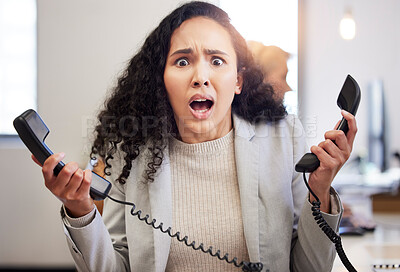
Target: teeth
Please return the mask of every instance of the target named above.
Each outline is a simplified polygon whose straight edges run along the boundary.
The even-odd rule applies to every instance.
[[[205,112],[209,110],[209,108],[201,110],[194,110],[197,112],[201,113]]]
[[[197,102],[204,102],[208,100],[206,99],[197,99],[193,101]]]

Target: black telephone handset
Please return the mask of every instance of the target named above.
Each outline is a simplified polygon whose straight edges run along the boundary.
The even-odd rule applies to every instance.
[[[307,181],[306,176],[306,172],[312,172],[318,168],[320,164],[320,162],[315,154],[311,153],[306,153],[295,166],[295,171],[303,173],[303,177],[305,184],[311,195],[313,195],[315,199],[312,203],[312,214],[319,227],[325,234],[335,245],[336,250],[342,262],[348,271],[353,272],[358,272],[349,261],[342,247],[341,238],[329,225],[325,220],[321,213],[320,207],[321,203],[318,197],[311,189]],[[355,80],[348,74],[337,100],[337,104],[340,108],[349,112],[355,116],[360,102],[361,96],[360,88]],[[343,117],[336,130],[341,130],[347,133],[349,128],[346,120]]]
[[[337,100],[337,104],[339,108],[347,111],[355,116],[360,102],[361,96],[360,88],[356,81],[349,75],[348,75],[340,92]],[[298,172],[312,172],[318,168],[320,164],[320,162],[315,154],[311,153],[306,153],[295,166],[295,170]],[[348,124],[346,119],[342,118],[337,130],[341,130],[347,133],[348,129]]]
[[[43,164],[48,157],[54,153],[47,147],[44,141],[50,131],[35,110],[29,109],[16,118],[14,120],[13,124],[19,136],[23,142],[40,163]],[[95,200],[103,200],[107,195],[111,188],[111,183],[95,173],[93,171],[90,193],[91,197]],[[65,165],[61,162],[57,164],[54,170],[54,174],[57,175]]]

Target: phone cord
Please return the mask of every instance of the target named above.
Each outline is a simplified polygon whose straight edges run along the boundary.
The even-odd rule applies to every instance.
[[[344,251],[341,241],[341,237],[335,233],[335,232],[329,225],[325,220],[321,213],[320,208],[321,203],[319,199],[311,189],[308,184],[306,176],[306,172],[304,170],[303,174],[303,178],[307,188],[308,188],[309,192],[313,195],[316,200],[312,202],[312,206],[311,210],[315,220],[319,227],[325,234],[335,245],[336,250],[343,264],[349,272],[357,272],[357,271],[350,262],[347,257]]]
[[[202,252],[210,255],[235,266],[239,268],[242,267],[242,271],[254,272],[258,272],[262,271],[263,265],[261,262],[255,263],[242,261],[239,264],[236,257],[229,261],[229,254],[227,253],[222,257],[219,249],[214,253],[212,252],[213,248],[211,245],[208,249],[205,249],[203,243],[196,247],[196,241],[189,243],[187,235],[182,238],[180,232],[172,233],[171,227],[169,227],[165,230],[163,227],[163,223],[161,222],[156,226],[156,219],[150,220],[149,213],[142,217],[142,211],[140,210],[135,211],[136,205],[131,202],[127,202],[115,199],[108,195],[105,195],[110,199],[115,202],[126,205],[133,206],[130,212],[132,216],[136,216],[140,220],[151,226],[155,229],[159,229],[162,233],[166,233],[172,238],[176,238],[180,242],[184,243],[186,246],[191,247],[195,250],[201,250]]]

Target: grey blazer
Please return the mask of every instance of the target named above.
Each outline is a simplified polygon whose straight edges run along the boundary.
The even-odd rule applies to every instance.
[[[264,265],[263,271],[278,272],[297,271],[301,272],[324,271],[331,271],[333,261],[335,257],[335,250],[333,245],[317,226],[311,214],[307,191],[302,179],[302,175],[294,171],[294,165],[308,149],[305,140],[305,133],[299,120],[294,116],[290,115],[276,124],[251,124],[236,116],[233,117],[235,133],[234,144],[245,237],[250,261],[255,262],[261,261]],[[158,230],[154,229],[130,214],[131,207],[121,205],[106,199],[104,204],[103,217],[97,212],[91,223],[81,228],[72,228],[64,218],[64,228],[70,250],[79,271],[155,271],[160,272],[165,270],[168,258],[171,238]],[[135,160],[128,181],[123,185],[114,183],[110,195],[118,199],[135,203],[137,208],[164,224],[164,229],[172,224],[171,176],[168,149],[160,170],[153,183],[145,184],[138,182],[146,165],[142,155]],[[337,231],[342,212],[341,203],[333,189],[331,198],[339,209],[335,215],[324,214],[325,219]],[[118,158],[112,168],[113,173],[110,180],[114,180],[120,172],[123,163],[118,163]],[[232,264],[232,271],[241,271],[235,268]]]

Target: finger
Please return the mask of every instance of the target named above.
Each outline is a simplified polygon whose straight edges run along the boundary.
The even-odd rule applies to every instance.
[[[357,127],[355,116],[350,113],[344,110],[342,110],[341,113],[342,115],[347,121],[349,129],[346,135],[349,143],[352,147],[358,128]]]
[[[43,175],[46,181],[51,181],[49,180],[55,179],[54,170],[56,166],[65,156],[65,154],[63,153],[52,154],[49,158],[47,158],[43,165],[42,170]]]
[[[92,172],[88,169],[84,171],[83,175],[83,179],[80,186],[78,190],[78,193],[83,197],[90,197],[90,189],[92,178]]]
[[[31,157],[34,162],[41,167],[43,166],[36,158],[32,153]]]
[[[56,180],[51,183],[49,183],[49,186],[54,188],[52,192],[56,194],[58,193],[60,194],[65,191],[66,186],[68,185],[71,179],[75,173],[79,168],[78,164],[75,162],[70,162],[65,165],[58,175],[56,179]]]
[[[329,168],[332,163],[333,159],[322,147],[318,146],[312,146],[311,148],[311,152],[315,154],[318,158],[320,162],[320,167],[324,168],[325,167]]]
[[[349,152],[341,150],[332,140],[328,139],[318,145],[325,151],[327,152],[330,157],[334,159],[338,162],[342,164],[345,162],[348,156]]]
[[[66,179],[67,183],[65,184],[68,184],[70,180],[79,168],[78,164],[75,162],[68,162],[63,168],[58,175],[57,179],[60,180],[65,181]]]
[[[66,186],[66,189],[71,192],[76,193],[82,182],[84,176],[83,171],[82,169],[78,168],[73,174]]]
[[[330,140],[339,148],[341,152],[350,153],[352,148],[352,147],[348,142],[348,140],[344,132],[340,130],[330,130],[332,131],[327,131],[324,136],[326,140]]]

